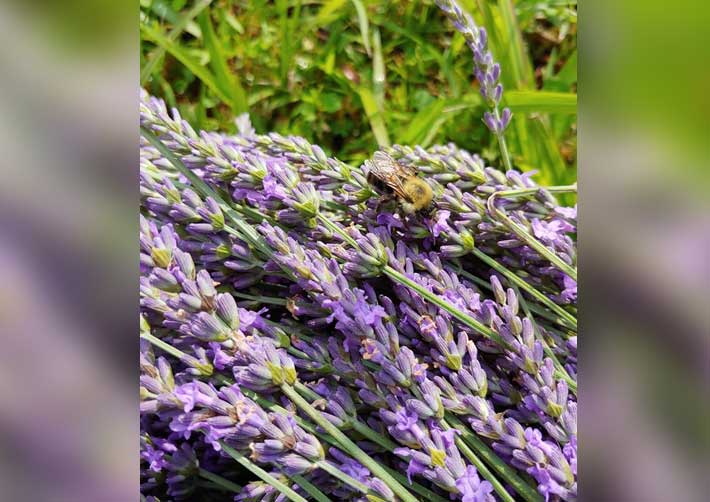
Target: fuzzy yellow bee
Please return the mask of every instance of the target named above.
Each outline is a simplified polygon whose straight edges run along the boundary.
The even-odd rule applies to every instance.
[[[367,179],[371,186],[381,195],[380,203],[395,199],[404,213],[411,214],[421,211],[426,211],[431,208],[433,197],[433,190],[426,181],[418,176],[416,170],[397,162],[389,154],[377,150],[369,164],[369,171],[367,175]]]

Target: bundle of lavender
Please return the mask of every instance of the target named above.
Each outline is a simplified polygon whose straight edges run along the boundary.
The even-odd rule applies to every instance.
[[[302,138],[255,134],[246,116],[239,119],[237,136],[193,130],[174,109],[170,114],[163,101],[141,94],[141,381],[141,492],[144,500],[327,501],[508,501],[575,500],[577,491],[576,368],[576,210],[559,206],[553,193],[571,191],[575,187],[539,187],[529,177],[511,169],[504,136],[511,112],[499,109],[502,88],[498,82],[500,69],[486,48],[486,35],[452,2],[439,2],[470,45],[483,96],[492,109],[483,120],[497,137],[507,172],[485,166],[481,158],[450,145],[429,148],[396,146],[358,167],[348,166]]]

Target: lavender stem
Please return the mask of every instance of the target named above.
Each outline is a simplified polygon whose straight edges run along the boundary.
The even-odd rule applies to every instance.
[[[458,435],[455,439],[456,444],[464,455],[471,461],[481,475],[492,484],[494,489],[500,496],[504,502],[515,502],[515,500],[508,492],[498,480],[483,463],[480,459]],[[443,418],[440,423],[444,430],[448,430],[452,428]]]
[[[503,211],[495,206],[495,202],[497,198],[501,196],[520,195],[528,190],[516,190],[514,191],[502,191],[493,193],[489,198],[487,202],[488,210],[492,216],[496,216],[507,225],[506,226],[522,240],[542,256],[547,259],[553,264],[575,281],[577,281],[577,273],[576,269],[566,263],[534,237],[525,229],[516,223]]]
[[[496,454],[482,441],[473,433],[456,417],[451,412],[446,412],[446,420],[457,430],[461,433],[463,441],[472,448],[476,449],[477,453],[492,467],[528,502],[542,502],[542,497],[524,481],[510,468],[500,460]]]
[[[208,471],[200,467],[198,471],[200,476],[214,483],[215,484],[235,493],[239,493],[242,491],[242,487],[233,482],[218,475]]]
[[[253,463],[245,456],[222,441],[219,442],[223,450],[226,453],[240,464],[264,481],[272,486],[293,502],[308,502],[308,501],[289,487],[258,466]]]
[[[331,502],[329,498],[313,484],[301,475],[294,475],[289,477],[301,487],[318,502]]]
[[[285,395],[300,408],[313,419],[315,423],[321,427],[340,443],[341,448],[364,466],[370,470],[373,475],[378,477],[384,482],[405,502],[418,502],[416,498],[410,493],[373,459],[362,450],[350,439],[327,420],[322,417],[319,412],[308,403],[294,388],[287,384],[282,384],[280,388]]]

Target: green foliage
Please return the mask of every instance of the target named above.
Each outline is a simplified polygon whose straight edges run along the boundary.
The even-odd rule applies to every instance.
[[[395,143],[429,145],[451,142],[482,155],[491,165],[500,166],[496,144],[481,121],[483,109],[472,70],[471,53],[462,39],[432,1],[290,0],[239,2],[228,0],[141,0],[141,82],[151,94],[162,97],[197,128],[233,132],[235,116],[247,109],[257,130],[301,135],[347,162],[359,163],[379,147]],[[501,64],[506,102],[516,116],[507,133],[514,165],[523,170],[538,169],[538,181],[545,184],[567,184],[576,181],[576,1],[553,0],[469,0],[461,3],[488,32],[491,49]]]

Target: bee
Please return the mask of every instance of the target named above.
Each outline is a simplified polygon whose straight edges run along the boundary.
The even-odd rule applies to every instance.
[[[366,178],[368,182],[381,196],[379,204],[395,199],[405,214],[413,214],[419,211],[428,211],[432,205],[433,191],[429,184],[418,176],[415,169],[404,165],[396,161],[385,152],[377,151],[369,163],[370,168]]]

